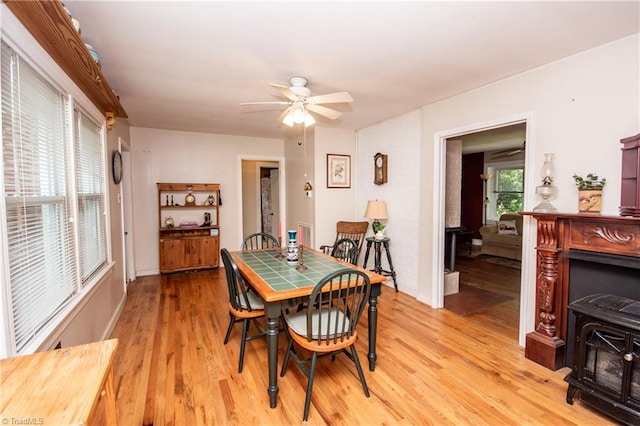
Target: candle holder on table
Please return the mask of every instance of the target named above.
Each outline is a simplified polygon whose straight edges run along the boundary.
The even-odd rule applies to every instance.
[[[283,254],[282,245],[282,238],[280,235],[278,238],[278,252],[275,257],[279,259],[280,259],[287,257]]]
[[[300,244],[299,249],[299,253],[298,251],[299,256],[298,265],[296,268],[296,270],[301,271],[306,270],[308,269],[306,265],[304,265],[303,256],[304,249],[302,244]]]

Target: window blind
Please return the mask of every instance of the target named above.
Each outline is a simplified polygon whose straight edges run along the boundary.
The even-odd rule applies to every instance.
[[[2,107],[4,186],[6,209],[10,281],[10,290],[15,341],[18,351],[54,315],[75,292],[75,261],[73,249],[73,230],[68,220],[70,203],[67,193],[68,183],[65,172],[68,160],[65,147],[65,117],[67,109],[65,97],[7,46],[2,44]]]
[[[0,63],[2,127],[2,148],[4,183],[3,190],[7,235],[6,241],[2,241],[8,254],[8,283],[10,331],[18,354],[35,339],[42,339],[45,327],[59,321],[58,314],[81,296],[83,288],[108,266],[106,206],[106,189],[103,127],[73,104],[73,100],[35,69],[2,40]]]
[[[81,279],[83,286],[107,261],[107,255],[105,221],[104,186],[105,181],[103,164],[104,164],[101,133],[101,127],[76,109],[74,113],[75,130],[74,135],[74,144],[78,217],[77,225],[78,231],[78,240],[81,275]]]

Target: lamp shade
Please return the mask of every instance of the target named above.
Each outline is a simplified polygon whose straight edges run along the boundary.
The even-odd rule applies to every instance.
[[[377,200],[373,201],[368,201],[366,210],[364,214],[364,218],[375,219],[388,219],[387,209],[386,202]]]

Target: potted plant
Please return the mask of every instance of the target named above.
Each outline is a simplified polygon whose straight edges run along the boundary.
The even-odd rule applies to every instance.
[[[592,173],[588,173],[585,178],[574,173],[573,177],[579,192],[579,213],[599,213],[601,210],[603,188],[606,183],[606,178],[601,178],[597,175]]]
[[[375,235],[374,235],[376,239],[383,239],[384,237],[384,233],[383,231],[385,227],[385,225],[381,224],[379,221],[375,220],[372,224],[372,228],[373,230]]]

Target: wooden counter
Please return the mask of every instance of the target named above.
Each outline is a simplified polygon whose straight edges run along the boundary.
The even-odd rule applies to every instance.
[[[113,362],[118,342],[117,338],[83,345],[0,360],[0,423],[7,424],[83,425],[90,424],[101,397],[104,397],[105,417],[107,425],[117,425],[113,373]]]

